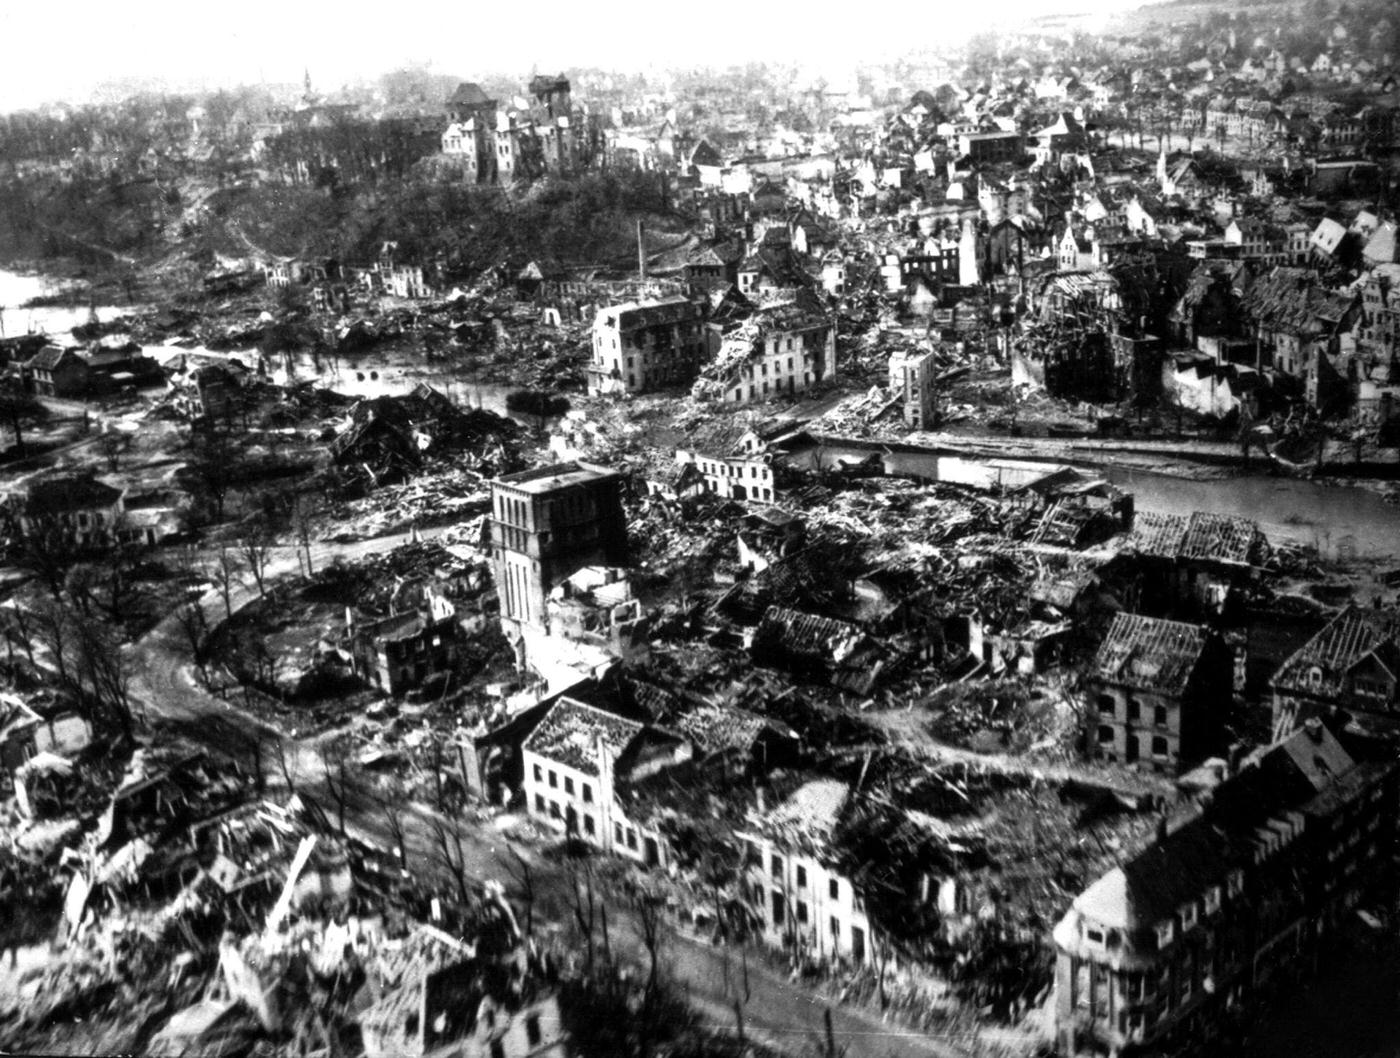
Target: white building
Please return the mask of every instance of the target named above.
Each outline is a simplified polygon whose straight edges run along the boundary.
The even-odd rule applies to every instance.
[[[561,697],[521,746],[527,813],[537,822],[565,834],[571,834],[605,852],[623,856],[649,866],[668,866],[671,853],[661,835],[631,818],[617,796],[616,777],[633,782],[691,758],[693,750],[689,743],[678,737],[567,697]]]
[[[745,842],[746,868],[744,882],[750,902],[762,920],[765,940],[774,947],[793,948],[818,958],[841,958],[866,964],[873,955],[873,938],[863,902],[848,876],[832,866],[828,845],[850,797],[846,784],[832,780],[818,780],[804,784],[789,799],[768,813],[751,815],[749,829],[737,835]]]
[[[732,403],[745,403],[781,395],[791,396],[809,389],[836,374],[836,329],[828,317],[793,304],[782,304],[760,310],[725,337],[715,361],[704,369],[695,389],[696,396]]]
[[[890,393],[900,397],[905,424],[914,429],[928,429],[934,424],[936,415],[935,388],[936,360],[933,352],[917,349],[907,349],[894,352],[888,362],[888,388]]]
[[[588,368],[589,395],[640,393],[677,385],[689,385],[699,371],[705,355],[703,316],[700,307],[682,296],[663,299],[614,305],[599,309],[592,329],[593,355]]]

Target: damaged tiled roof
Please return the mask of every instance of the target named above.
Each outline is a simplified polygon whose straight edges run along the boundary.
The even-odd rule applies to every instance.
[[[562,697],[526,741],[522,748],[587,774],[598,775],[597,751],[600,746],[615,761],[643,729],[642,724],[585,704],[569,697]]]
[[[832,618],[810,614],[774,605],[766,610],[754,635],[755,649],[761,649],[764,645],[776,647],[794,655],[839,662],[846,660],[866,639],[865,634],[857,626]]]
[[[1180,693],[1199,661],[1207,641],[1207,631],[1200,626],[1119,612],[1095,655],[1094,673],[1104,680],[1143,689]]]
[[[1139,554],[1165,558],[1175,558],[1179,554],[1186,534],[1187,518],[1183,515],[1144,512],[1135,515],[1130,542]]]
[[[1263,538],[1256,524],[1248,519],[1195,511],[1189,518],[1179,557],[1229,563],[1248,564],[1256,557]]]
[[[786,800],[763,816],[753,820],[764,834],[791,847],[801,847],[817,851],[825,851],[851,798],[846,783],[830,779],[820,779],[805,783]]]
[[[1306,268],[1280,266],[1250,283],[1244,292],[1242,306],[1250,317],[1266,328],[1287,334],[1308,335],[1321,333],[1329,329],[1323,324],[1339,321],[1355,299],[1355,295],[1325,290],[1320,284],[1317,274]]]
[[[706,704],[689,712],[678,720],[676,726],[707,754],[732,749],[748,752],[765,728],[781,728],[785,726],[758,714],[740,708]]]
[[[1272,680],[1277,690],[1299,691],[1315,695],[1336,694],[1341,690],[1347,673],[1363,658],[1378,650],[1385,652],[1379,658],[1384,665],[1387,655],[1396,648],[1396,640],[1400,632],[1400,614],[1392,610],[1378,611],[1349,606],[1285,661]]]

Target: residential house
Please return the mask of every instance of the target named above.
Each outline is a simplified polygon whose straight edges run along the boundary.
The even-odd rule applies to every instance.
[[[41,476],[31,481],[17,492],[10,494],[8,501],[17,515],[18,529],[21,534],[56,535],[81,550],[105,547],[118,540],[125,514],[124,491],[98,480],[91,471]]]
[[[686,739],[565,696],[557,701],[522,745],[526,810],[533,820],[610,853],[634,860],[650,867],[666,867],[672,857],[663,836],[631,818],[620,794],[619,785],[640,780],[691,759],[694,751]]]
[[[842,871],[832,841],[850,804],[850,794],[846,783],[828,779],[806,782],[785,801],[768,812],[750,812],[747,826],[737,834],[745,849],[743,882],[751,906],[759,915],[765,940],[772,946],[817,959],[843,959],[862,966],[874,958],[874,939],[863,901],[849,875]]]
[[[32,356],[23,366],[23,376],[28,386],[37,396],[63,399],[79,398],[86,394],[89,383],[90,365],[74,350],[49,344]]]
[[[1205,627],[1119,612],[1100,645],[1086,679],[1088,697],[1096,711],[1097,721],[1092,749],[1095,757],[1172,773],[1205,757],[1216,745],[1232,699],[1232,658],[1219,639]]]
[[[71,711],[62,711],[46,716],[16,696],[0,692],[0,779],[8,783],[19,768],[38,755],[45,753],[68,757],[79,752],[90,743],[92,732],[91,725],[85,718]]]
[[[1056,956],[1054,1006],[1057,1052],[1068,1057],[1179,1052],[1185,1048],[1230,1050],[1221,1035],[1255,1012],[1269,996],[1293,985],[1315,967],[1319,946],[1350,920],[1365,894],[1391,877],[1397,812],[1397,769],[1394,760],[1356,761],[1317,720],[1245,762],[1243,768],[1215,788],[1205,809],[1187,821],[1171,827],[1150,847],[1099,878],[1079,895],[1052,933]]]
[[[687,298],[679,297],[623,304],[600,309],[595,318],[592,332],[593,356],[588,368],[590,395],[646,392],[693,383],[706,356],[702,308]]]
[[[1361,730],[1387,736],[1400,735],[1400,701],[1397,697],[1397,686],[1400,682],[1400,614],[1391,609],[1368,609],[1348,605],[1280,666],[1272,678],[1273,702],[1273,728],[1276,739],[1287,736],[1310,718],[1340,715],[1351,717]]]
[[[983,164],[1019,161],[1023,152],[1023,141],[1020,132],[998,130],[994,131],[975,131],[960,133],[957,138],[957,147],[960,154],[974,164]]]

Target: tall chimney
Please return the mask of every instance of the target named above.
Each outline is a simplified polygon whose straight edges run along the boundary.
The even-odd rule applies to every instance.
[[[637,225],[637,233],[639,278],[644,281],[647,279],[646,256],[644,241],[644,226],[642,220],[638,218]]]

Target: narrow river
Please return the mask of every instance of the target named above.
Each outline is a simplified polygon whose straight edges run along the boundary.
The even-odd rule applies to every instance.
[[[1248,518],[1257,522],[1272,541],[1316,546],[1325,558],[1400,559],[1400,507],[1387,503],[1380,493],[1364,488],[1321,481],[1257,475],[1196,480],[1147,471],[1112,467],[1095,470],[1117,485],[1133,494],[1138,511],[1173,513],[1204,511]],[[930,452],[892,452],[885,458],[889,473],[936,479],[939,455]],[[870,454],[870,448],[829,443],[822,446],[823,459],[864,458]],[[803,447],[790,450],[789,457],[795,465],[810,465],[815,448]]]

